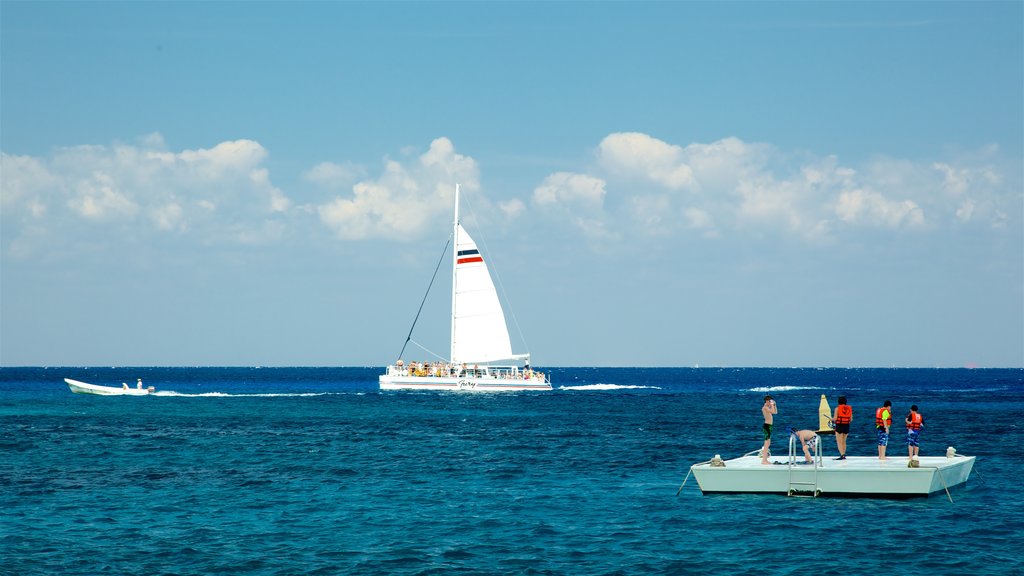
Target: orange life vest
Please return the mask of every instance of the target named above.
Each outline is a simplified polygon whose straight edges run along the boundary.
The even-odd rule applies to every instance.
[[[882,428],[890,426],[892,422],[891,415],[891,409],[887,407],[881,407],[876,410],[876,428]],[[889,417],[883,420],[882,416],[885,411],[889,411]]]
[[[907,417],[910,421],[907,425],[907,429],[917,430],[921,430],[923,423],[923,416],[919,413],[913,412]]]
[[[834,422],[837,424],[849,424],[852,420],[852,407],[847,404],[842,404],[837,406],[836,411],[836,416]]]

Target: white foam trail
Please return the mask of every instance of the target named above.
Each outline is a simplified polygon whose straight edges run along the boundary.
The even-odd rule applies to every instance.
[[[250,393],[232,394],[220,392],[198,393],[181,393],[173,391],[158,391],[151,394],[156,396],[175,397],[305,397],[331,395],[336,393]]]
[[[607,390],[630,389],[655,389],[659,390],[663,388],[655,386],[629,385],[603,384],[590,384],[592,385],[570,386],[562,386],[557,389],[562,390],[581,390],[585,391],[592,390]]]
[[[775,392],[782,391],[805,390],[811,390],[822,389],[819,387],[785,386],[771,386],[767,387],[757,387],[749,389],[747,391],[756,392]]]

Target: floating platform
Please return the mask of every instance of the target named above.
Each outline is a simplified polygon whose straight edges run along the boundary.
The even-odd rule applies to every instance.
[[[975,462],[975,456],[924,456],[918,458],[919,467],[908,467],[908,457],[890,457],[885,460],[867,456],[849,456],[843,460],[824,458],[806,464],[802,455],[792,463],[788,458],[773,457],[770,465],[762,464],[759,455],[747,455],[735,459],[711,461],[693,465],[690,469],[703,493],[768,493],[798,495],[897,498],[929,495],[966,482]]]

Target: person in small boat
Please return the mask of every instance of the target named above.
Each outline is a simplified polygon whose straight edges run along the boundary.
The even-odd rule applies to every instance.
[[[761,464],[771,464],[768,460],[769,448],[771,442],[771,438],[773,423],[773,415],[777,413],[777,407],[775,402],[771,395],[764,396],[764,403],[761,409],[764,420],[763,428],[764,442],[761,454]]]
[[[140,391],[143,387],[141,378],[138,378],[137,381],[137,389],[140,389]]]
[[[807,429],[801,430],[797,430],[794,428],[790,428],[791,433],[797,437],[800,440],[805,457],[806,462],[810,463],[813,462],[810,452],[812,449],[817,456],[818,450],[819,437],[816,432]]]
[[[892,404],[890,400],[886,400],[882,407],[876,409],[876,427],[878,439],[878,454],[880,460],[886,460],[886,449],[890,435],[890,429],[892,422],[892,415],[891,408]]]
[[[124,390],[128,390],[129,389],[128,385],[124,382],[122,382],[122,387]]]
[[[852,407],[848,404],[845,396],[839,396],[838,403],[834,413],[833,420],[835,434],[839,456],[836,460],[846,460],[847,441],[852,421]]]
[[[924,422],[923,415],[919,413],[917,405],[912,405],[910,411],[905,420],[907,431],[908,458],[913,458],[919,455],[919,439],[921,430],[924,426]]]

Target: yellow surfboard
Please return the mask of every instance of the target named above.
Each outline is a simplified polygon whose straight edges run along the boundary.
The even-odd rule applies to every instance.
[[[834,424],[832,420],[832,412],[829,404],[824,393],[823,395],[822,393],[819,405],[819,428],[816,433],[820,435],[834,434]]]

